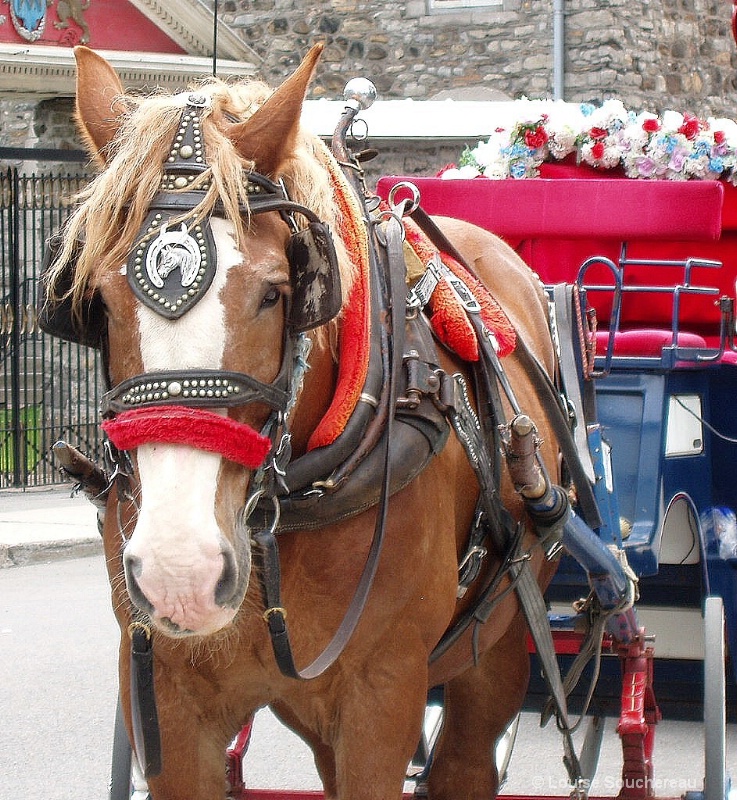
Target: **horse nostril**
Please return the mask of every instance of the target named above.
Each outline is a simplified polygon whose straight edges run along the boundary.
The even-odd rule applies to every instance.
[[[235,557],[235,554],[232,548],[228,547],[223,550],[222,554],[224,563],[223,568],[215,589],[215,600],[216,604],[222,607],[230,604],[238,591],[238,568]]]
[[[131,602],[140,610],[150,614],[153,610],[153,606],[143,593],[138,584],[138,579],[142,572],[142,562],[140,558],[131,554],[124,553],[123,561],[126,585]]]

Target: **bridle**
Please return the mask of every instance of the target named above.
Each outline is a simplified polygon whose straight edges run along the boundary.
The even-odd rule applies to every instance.
[[[292,230],[287,250],[291,268],[292,294],[287,306],[280,368],[274,380],[267,383],[245,373],[203,368],[149,372],[129,377],[106,392],[101,401],[104,428],[116,448],[122,423],[130,429],[147,410],[165,407],[169,419],[175,419],[178,409],[234,408],[257,403],[269,407],[270,415],[259,435],[269,437],[275,447],[277,432],[283,428],[286,411],[295,401],[300,381],[295,379],[295,367],[304,361],[304,332],[333,319],[341,307],[341,295],[337,261],[329,229],[312,210],[290,199],[283,181],[278,183],[261,174],[251,171],[243,173],[249,203],[237,206],[244,217],[277,211]],[[188,94],[178,127],[164,165],[160,188],[152,201],[128,259],[126,273],[131,290],[142,304],[167,320],[176,320],[188,312],[208,291],[217,268],[217,255],[209,218],[195,219],[195,213],[209,187],[201,126],[202,115],[211,102],[204,94]],[[163,257],[180,261],[181,269],[161,269]],[[217,443],[224,437],[216,435],[208,449],[228,455]],[[305,217],[308,227],[299,228],[295,215]],[[212,215],[223,214],[223,204],[218,200]],[[226,425],[241,425],[225,417],[221,427],[224,435]],[[218,429],[218,419],[207,418]]]

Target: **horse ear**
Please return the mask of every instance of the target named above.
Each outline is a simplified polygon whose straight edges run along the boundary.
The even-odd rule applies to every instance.
[[[233,143],[243,158],[254,162],[258,171],[265,175],[276,176],[280,166],[291,154],[295,145],[305,94],[324,46],[318,44],[313,46],[295,72],[244,122],[230,125],[226,121],[224,133]]]
[[[119,98],[123,95],[124,91],[121,81],[112,66],[103,58],[89,48],[82,46],[75,46],[74,53],[77,65],[76,118],[88,150],[92,156],[102,161],[106,160],[105,150],[117,133],[125,106]]]

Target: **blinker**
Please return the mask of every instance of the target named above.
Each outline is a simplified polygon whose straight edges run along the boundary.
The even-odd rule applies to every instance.
[[[73,300],[70,293],[73,284],[76,256],[83,243],[76,243],[70,260],[65,263],[54,288],[54,297],[50,299],[45,277],[61,252],[64,240],[60,234],[54,234],[47,242],[40,273],[38,312],[38,323],[40,328],[47,333],[63,340],[97,349],[101,348],[106,332],[106,320],[104,306],[99,294],[95,293],[84,299],[78,315],[73,312]]]
[[[321,222],[310,222],[305,229],[293,234],[289,242],[287,252],[290,264],[292,283],[292,297],[289,321],[294,331],[299,333],[312,329],[329,321],[337,315],[342,305],[342,295],[336,254],[331,234],[326,224]]]

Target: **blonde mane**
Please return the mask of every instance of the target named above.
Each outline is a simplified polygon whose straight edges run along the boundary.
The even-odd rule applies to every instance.
[[[74,313],[78,314],[83,299],[89,295],[97,276],[111,266],[125,263],[153,198],[160,186],[163,165],[172,143],[188,93],[179,95],[155,94],[145,97],[125,96],[122,100],[127,110],[116,136],[105,156],[106,166],[77,197],[77,207],[65,225],[63,250],[46,277],[49,298],[57,297],[55,290],[64,265],[78,246],[75,272],[69,294],[72,298]],[[218,121],[226,114],[245,121],[267,98],[272,91],[262,82],[250,81],[228,84],[215,78],[190,88],[211,98],[211,105],[203,114],[202,126],[208,170],[197,182],[210,181],[210,187],[194,213],[200,219],[210,215],[217,200],[222,201],[226,216],[234,225],[238,247],[247,247],[248,219],[241,216],[239,207],[249,204],[242,170],[254,168],[253,162],[244,162],[229,139],[219,130]],[[355,268],[339,233],[341,229],[340,211],[325,160],[332,157],[319,139],[301,129],[294,151],[275,178],[282,178],[292,199],[313,210],[332,230],[338,257],[344,304],[354,278]]]

